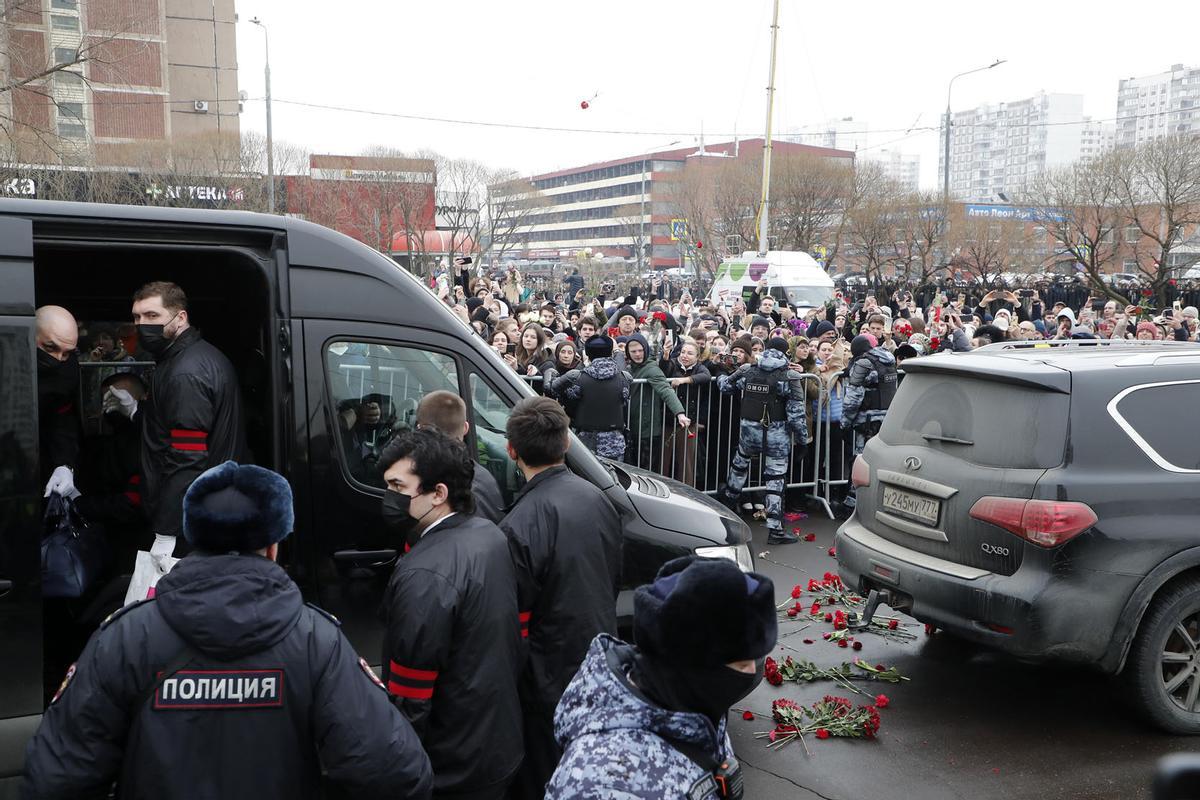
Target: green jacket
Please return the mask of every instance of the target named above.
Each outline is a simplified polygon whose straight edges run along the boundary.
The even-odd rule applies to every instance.
[[[657,364],[648,361],[639,365],[626,361],[626,366],[635,381],[640,379],[645,382],[637,382],[631,387],[630,408],[630,432],[640,440],[662,433],[665,418],[671,420],[685,411],[678,396]],[[664,414],[664,403],[667,410]]]

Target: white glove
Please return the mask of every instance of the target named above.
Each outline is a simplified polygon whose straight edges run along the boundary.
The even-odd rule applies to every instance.
[[[76,488],[73,481],[73,474],[72,469],[64,465],[56,468],[53,472],[45,488],[44,497],[49,497],[52,492],[73,499],[82,495]]]
[[[128,391],[119,388],[109,387],[102,400],[102,409],[105,414],[117,410],[128,419],[132,419],[137,411],[138,403]]]
[[[159,534],[155,534],[155,540],[149,552],[156,569],[165,575],[173,564],[172,558],[176,543],[176,537]]]

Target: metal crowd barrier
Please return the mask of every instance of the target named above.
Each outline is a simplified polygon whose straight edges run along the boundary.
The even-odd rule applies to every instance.
[[[683,384],[673,390],[691,421],[687,427],[681,427],[670,410],[670,402],[660,397],[646,379],[634,379],[626,422],[626,440],[625,463],[679,481],[707,494],[715,494],[725,483],[738,443],[740,427],[740,395],[719,393],[716,376],[704,384]],[[787,490],[798,490],[822,506],[829,517],[833,519],[831,504],[834,487],[848,484],[849,465],[841,450],[831,452],[831,420],[820,421],[821,410],[829,411],[829,398],[818,375],[803,374],[806,394],[810,383],[816,383],[820,391],[819,400],[805,402],[813,436],[807,454],[800,461],[789,455],[785,484]],[[754,502],[753,494],[766,490],[761,457],[752,457],[742,502]],[[553,392],[541,386],[542,376],[520,376],[541,393],[553,396]]]

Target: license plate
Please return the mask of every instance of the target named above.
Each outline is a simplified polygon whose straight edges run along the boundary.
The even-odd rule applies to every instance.
[[[883,485],[882,507],[886,510],[899,516],[932,526],[936,525],[940,509],[940,501],[935,499],[900,490],[891,486]]]

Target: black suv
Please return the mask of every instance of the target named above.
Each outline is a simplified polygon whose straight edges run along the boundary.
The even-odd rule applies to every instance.
[[[946,354],[906,361],[904,379],[881,430],[854,464],[852,481],[857,487],[857,512],[837,531],[836,546],[842,580],[864,593],[875,588],[890,606],[959,636],[1030,659],[1059,659],[1084,663],[1127,677],[1136,703],[1156,725],[1174,733],[1200,733],[1200,433],[1195,417],[1200,406],[1200,346],[1181,342],[999,343],[964,354]]]

